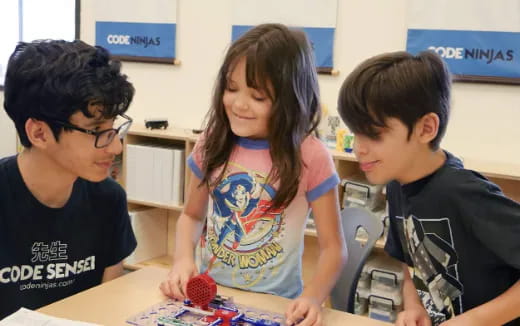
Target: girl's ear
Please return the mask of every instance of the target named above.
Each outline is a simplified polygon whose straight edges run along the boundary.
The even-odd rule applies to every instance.
[[[25,124],[25,131],[28,138],[31,143],[34,147],[43,149],[47,147],[50,142],[55,142],[54,137],[50,128],[47,123],[37,120],[33,118],[29,118]]]
[[[416,124],[416,131],[419,141],[426,144],[430,143],[437,136],[439,128],[439,124],[440,120],[436,113],[430,112],[422,117]]]

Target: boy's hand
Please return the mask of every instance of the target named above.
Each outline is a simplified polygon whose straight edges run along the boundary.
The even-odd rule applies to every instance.
[[[487,324],[486,321],[479,320],[475,320],[471,315],[467,313],[462,313],[464,314],[458,315],[440,324],[440,326],[479,326]]]
[[[186,292],[187,282],[193,277],[199,274],[197,268],[195,264],[192,260],[180,260],[182,261],[175,262],[171,270],[168,275],[168,278],[160,284],[160,288],[164,295],[178,300],[182,300],[186,298]]]
[[[395,325],[398,326],[431,326],[431,321],[427,312],[422,305],[415,305],[407,309],[402,311],[398,316]]]
[[[285,324],[289,326],[293,325],[304,326],[321,326],[322,324],[321,306],[316,299],[309,297],[299,297],[291,302],[288,307],[285,314],[286,318],[286,322]]]

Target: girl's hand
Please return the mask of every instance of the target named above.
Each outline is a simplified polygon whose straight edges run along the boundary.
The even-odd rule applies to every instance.
[[[186,292],[187,282],[193,277],[199,274],[196,266],[193,260],[188,259],[175,262],[171,270],[168,275],[168,278],[160,284],[160,288],[164,295],[178,300],[182,300],[186,298]]]
[[[395,325],[398,326],[431,326],[431,321],[427,312],[422,305],[415,305],[401,312],[400,312],[397,318]]]
[[[285,314],[286,318],[286,325],[289,326],[293,325],[304,326],[322,326],[322,321],[321,306],[318,301],[314,298],[308,297],[299,297],[291,302],[288,307]]]

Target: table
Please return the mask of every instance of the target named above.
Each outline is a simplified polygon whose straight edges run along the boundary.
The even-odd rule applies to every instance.
[[[166,300],[159,289],[160,282],[167,277],[168,270],[160,267],[146,267],[128,274],[44,307],[37,311],[58,317],[110,326],[115,325],[125,325],[127,319],[135,314],[147,309],[152,305]],[[290,300],[284,298],[266,294],[253,293],[219,286],[218,293],[227,296],[232,296],[235,302],[260,308],[260,309],[283,313]],[[325,308],[323,314],[326,325],[384,326],[390,324],[365,317]]]

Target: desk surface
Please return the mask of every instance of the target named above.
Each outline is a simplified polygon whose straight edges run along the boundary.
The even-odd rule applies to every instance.
[[[95,323],[109,326],[118,325],[124,325],[127,318],[148,308],[152,305],[165,300],[158,287],[160,281],[166,278],[167,269],[156,267],[147,267],[75,295],[42,308],[39,311],[53,316]],[[219,286],[218,293],[233,297],[235,301],[245,305],[255,306],[265,310],[282,313],[289,302],[287,299],[270,295],[246,292]],[[324,309],[325,325],[333,325],[380,326],[389,324],[374,320],[365,317],[353,315],[330,309]]]

